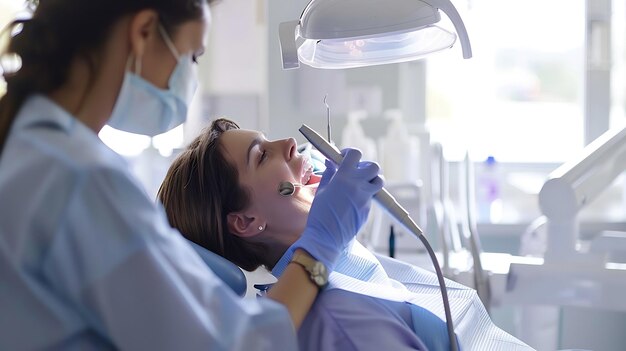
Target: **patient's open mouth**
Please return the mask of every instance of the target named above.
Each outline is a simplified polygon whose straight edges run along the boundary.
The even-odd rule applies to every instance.
[[[306,185],[310,185],[317,184],[320,182],[321,178],[321,176],[314,174],[310,174],[308,179],[307,182],[303,183]]]
[[[320,182],[321,178],[322,177],[313,173],[314,168],[309,158],[305,158],[303,162],[303,174],[301,179],[301,183],[305,186],[317,184]]]

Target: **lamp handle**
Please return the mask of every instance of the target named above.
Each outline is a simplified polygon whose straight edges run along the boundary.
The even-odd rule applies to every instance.
[[[452,22],[459,37],[461,44],[463,56],[464,59],[468,59],[472,57],[472,52],[470,43],[469,39],[464,23],[461,18],[458,12],[452,3],[448,0],[421,0],[441,10],[449,17]]]
[[[296,37],[296,29],[300,22],[298,19],[293,21],[283,22],[279,24],[279,39],[283,69],[295,69],[299,68],[299,61],[297,52]]]

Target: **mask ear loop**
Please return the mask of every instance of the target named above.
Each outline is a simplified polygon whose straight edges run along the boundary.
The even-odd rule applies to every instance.
[[[179,53],[168,34],[164,28],[161,24],[158,24],[158,29],[166,45],[176,59],[179,60],[181,55]]]
[[[142,68],[142,61],[139,55],[138,54],[135,58],[135,74],[140,77],[141,72]],[[129,64],[130,62],[130,57],[129,59]]]
[[[171,40],[169,36],[161,24],[159,24],[158,29],[166,45],[171,52],[175,57],[178,60],[180,56],[176,48]],[[142,69],[142,62],[141,58],[138,54],[134,59],[135,72],[134,73],[138,76],[140,76]],[[128,60],[127,65],[127,70],[131,69],[132,53]]]
[[[140,76],[141,71],[142,67],[141,60],[138,56],[134,58],[134,65],[135,69],[133,73],[138,76]],[[132,54],[127,58],[126,68],[125,68],[127,72],[132,70],[133,66],[133,54]]]

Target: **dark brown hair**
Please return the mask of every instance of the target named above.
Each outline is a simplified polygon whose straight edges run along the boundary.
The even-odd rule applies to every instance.
[[[252,271],[262,265],[270,268],[270,262],[263,258],[267,248],[265,244],[251,242],[231,233],[227,224],[227,214],[245,209],[250,200],[249,191],[240,185],[237,168],[224,157],[220,137],[225,131],[240,128],[235,122],[223,118],[215,120],[196,137],[191,143],[172,163],[158,192],[157,198],[163,203],[170,224],[181,232],[186,238],[207,249],[222,256],[248,271]]]
[[[203,4],[212,2],[208,0],[57,0],[32,1],[37,7],[31,19],[14,20],[3,32],[5,34],[20,30],[18,34],[11,38],[5,54],[15,54],[20,57],[22,66],[17,72],[3,72],[7,85],[7,92],[0,100],[0,157],[13,122],[17,113],[28,96],[35,93],[47,94],[62,86],[67,79],[70,64],[75,57],[83,57],[89,62],[92,72],[96,70],[96,65],[90,58],[107,40],[112,26],[125,15],[135,13],[143,9],[153,9],[159,14],[159,18],[166,30],[171,33],[182,23],[201,18]]]

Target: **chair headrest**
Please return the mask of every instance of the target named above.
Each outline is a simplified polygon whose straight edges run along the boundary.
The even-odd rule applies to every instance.
[[[191,245],[210,269],[223,281],[237,294],[240,296],[245,296],[247,289],[247,283],[245,275],[239,267],[226,259],[216,254],[193,242],[188,240]]]

